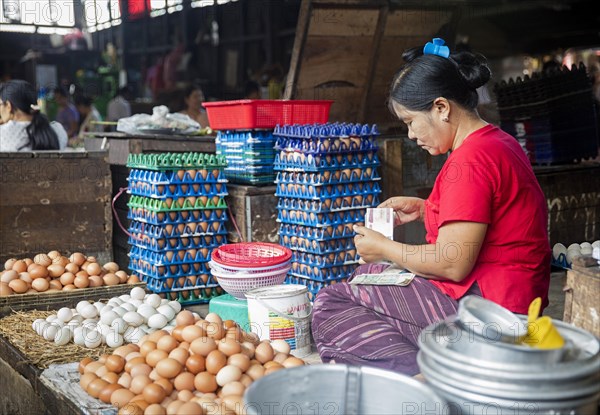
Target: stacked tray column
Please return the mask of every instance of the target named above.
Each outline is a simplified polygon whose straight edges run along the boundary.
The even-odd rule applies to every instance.
[[[264,184],[272,184],[275,177],[273,169],[273,165],[275,153],[274,146],[274,140],[272,130],[227,130],[218,132],[216,140],[216,151],[218,155],[223,155],[228,163],[225,172],[227,179],[234,183],[257,185]]]
[[[378,206],[380,189],[377,167],[379,163],[375,139],[378,134],[376,126],[334,123],[297,126],[284,126],[275,128],[276,146],[275,169],[278,173],[275,181],[276,188],[280,243],[293,250],[292,267],[286,282],[306,285],[312,297],[323,287],[346,279],[356,267],[359,259],[353,241],[354,236],[353,225],[363,225],[366,208]]]
[[[222,294],[222,290],[209,272],[208,262],[213,249],[227,243],[225,225],[227,218],[225,197],[227,193],[226,182],[223,172],[226,160],[220,156],[198,153],[167,153],[163,154],[130,154],[127,166],[131,168],[128,180],[130,232],[129,268],[143,281],[147,283],[147,288],[171,300],[177,300],[184,304],[206,303],[214,296]]]

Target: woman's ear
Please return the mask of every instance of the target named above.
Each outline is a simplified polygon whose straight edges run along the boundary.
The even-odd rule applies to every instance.
[[[433,102],[432,108],[434,112],[434,116],[439,117],[440,120],[444,122],[449,122],[450,115],[451,109],[451,104],[446,98],[442,97],[437,97]]]

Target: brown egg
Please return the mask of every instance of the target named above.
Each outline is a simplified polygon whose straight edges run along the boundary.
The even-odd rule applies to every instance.
[[[216,377],[212,374],[208,372],[201,372],[195,376],[194,385],[197,390],[203,393],[214,392],[217,390],[218,386],[216,381]]]
[[[136,275],[131,275],[127,280],[127,284],[136,284],[140,282],[139,277]]]
[[[42,278],[46,278],[48,275],[48,269],[45,267],[38,264],[31,264],[28,268],[27,273],[28,271],[32,279]]]
[[[109,371],[117,373],[119,373],[123,371],[125,364],[125,360],[122,356],[116,355],[110,355],[106,360],[105,365]]]
[[[146,386],[143,391],[144,400],[151,404],[161,403],[166,396],[166,393],[163,387],[159,385],[153,383]]]
[[[13,290],[15,294],[21,294],[26,292],[29,288],[29,284],[24,281],[20,279],[16,279],[11,281],[10,281],[9,285],[8,283],[9,288]]]
[[[185,390],[193,391],[194,389],[195,374],[188,372],[182,372],[175,378],[173,383],[176,390],[180,391]]]
[[[60,277],[60,282],[63,286],[66,285],[73,284],[75,279],[75,275],[73,273],[69,272],[64,272]]]
[[[177,392],[177,399],[182,401],[187,402],[194,398],[194,394],[190,391],[186,390],[181,390],[183,391],[174,391]]]
[[[11,258],[7,260],[6,261],[4,264],[4,269],[7,270],[12,270],[13,266],[13,265],[19,260],[15,258]]]
[[[127,361],[127,355],[125,356],[126,362],[124,368],[126,372],[130,373],[132,368],[136,365],[139,364],[146,364],[146,360],[142,357],[136,357]],[[133,352],[128,353],[129,354]]]
[[[89,287],[99,287],[104,285],[102,277],[94,275],[93,275],[89,277],[88,276]]]
[[[69,272],[75,274],[80,270],[78,265],[77,265],[73,263],[69,263],[64,267],[66,272]]]
[[[76,264],[74,265],[81,266],[86,260],[86,256],[81,253],[75,252],[77,253],[73,253],[69,258],[70,262]]]
[[[12,267],[12,270],[16,271],[17,273],[26,272],[28,267],[27,263],[25,261],[21,260],[16,260],[18,261],[15,261]]]
[[[217,349],[217,345],[214,339],[206,337],[199,337],[192,341],[190,345],[190,350],[194,353],[206,357],[211,352]],[[189,326],[190,329],[195,328],[201,330],[203,330],[196,326]],[[184,336],[186,333],[184,329]]]
[[[205,371],[205,359],[203,356],[196,354],[190,356],[187,360],[185,365],[187,370],[192,373],[195,374]]]
[[[230,338],[235,340],[239,343],[242,343],[244,339],[244,335],[242,329],[238,327],[233,327],[226,330],[226,338]]]
[[[225,384],[221,390],[222,396],[226,396],[233,395],[243,396],[246,386],[240,382],[238,381],[232,381],[232,382]]]
[[[119,265],[114,262],[106,262],[102,268],[106,270],[109,273],[116,273],[119,269]]]
[[[88,372],[90,373],[82,373],[80,379],[80,385],[82,389],[87,391],[87,388],[90,382],[98,378],[96,374],[92,372]]]
[[[219,341],[218,346],[219,350],[227,356],[231,356],[235,354],[241,353],[241,346],[235,339],[229,338],[224,338]]]
[[[143,342],[140,347],[140,354],[144,357],[145,357],[152,351],[156,349],[157,345],[156,343],[150,340],[146,340],[148,341]]]
[[[52,290],[62,290],[63,286],[63,285],[60,281],[56,279],[57,280],[51,280],[49,283],[49,291]]]
[[[8,284],[3,282],[0,282],[0,297],[4,297],[6,296],[13,295],[14,291],[13,293],[12,287],[11,289]]]
[[[86,365],[94,361],[93,359],[89,357],[84,357],[80,362],[78,368],[79,373],[82,374],[84,373],[84,369]]]
[[[238,367],[243,371],[241,372],[246,372],[250,366],[250,358],[246,355],[242,353],[236,353],[238,354],[231,355],[228,359],[227,364],[229,365],[233,365]]]
[[[109,371],[104,364],[104,362],[102,362],[102,366],[95,371],[95,374],[100,378],[109,372]]]
[[[152,341],[156,343],[158,342],[160,338],[164,336],[169,334],[166,330],[162,329],[164,330],[158,330],[149,335],[148,340]]]
[[[122,387],[118,384],[108,384],[100,393],[98,398],[103,402],[106,403],[110,403],[110,401],[112,393],[121,388]]]
[[[124,406],[119,410],[117,415],[144,415],[144,410],[137,404],[135,404],[131,403]]]
[[[48,265],[47,270],[49,275],[53,278],[57,278],[61,276],[65,271],[64,267],[58,264],[53,264],[49,266]]]
[[[162,350],[168,353],[169,353],[176,348],[179,344],[179,343],[175,338],[170,335],[165,335],[160,338],[156,344],[157,345],[157,349]]]
[[[77,287],[73,284],[69,284],[64,286],[63,285],[62,291],[68,291],[77,289]]]
[[[120,283],[120,279],[115,274],[111,273],[106,273],[102,278],[104,285],[109,286],[111,286],[116,285]]]
[[[131,399],[135,397],[135,393],[129,390],[125,389],[117,389],[112,393],[111,398],[111,404],[118,408],[122,408],[126,406],[131,400]],[[144,412],[139,412],[142,413]]]
[[[293,356],[289,356],[282,364],[285,368],[288,368],[297,366],[301,366],[306,364],[303,360]]]
[[[263,377],[265,372],[265,368],[261,365],[259,364],[255,364],[257,365],[251,365],[249,369],[245,373],[255,381]]]
[[[204,412],[201,406],[195,402],[187,402],[182,405],[178,408],[178,413],[182,414],[191,415],[202,415]]]
[[[192,325],[196,322],[195,321],[193,314],[188,310],[181,310],[176,317],[176,325],[181,326],[185,326]]]
[[[174,386],[172,382],[168,379],[162,378],[158,378],[160,379],[155,380],[155,384],[160,385],[164,389],[166,394],[169,395],[173,392],[174,388]]]
[[[119,270],[115,272],[115,274],[119,279],[121,284],[122,283],[126,283],[129,277],[125,271]]]
[[[149,377],[153,370],[149,365],[145,364],[137,364],[131,368],[131,370],[130,374],[133,378],[137,376],[144,375]]]
[[[147,354],[146,359],[146,363],[150,365],[152,367],[156,367],[159,362],[163,360],[168,358],[168,353],[165,353],[167,352],[161,350],[155,349]]]
[[[89,275],[100,275],[101,271],[101,268],[99,264],[95,262],[88,264],[86,271]],[[89,262],[89,257],[88,260]]]
[[[79,272],[78,275],[78,276],[75,277],[74,282],[74,286],[77,288],[87,288],[89,285],[89,279],[88,277],[83,275],[79,275],[81,272]]]
[[[59,251],[53,250],[54,251],[50,251],[47,255],[52,259],[54,259],[61,256],[61,253]]]
[[[11,281],[19,278],[19,274],[16,271],[12,270],[5,270],[7,271],[3,271],[0,277],[0,281],[7,284]]]
[[[230,365],[226,365],[217,373],[216,378],[217,383],[219,386],[223,386],[231,382],[237,381],[241,378],[242,372],[240,368],[236,366]]]
[[[43,292],[48,290],[49,288],[49,283],[46,279],[42,278],[38,278],[33,281],[31,285],[34,290],[38,292]]]
[[[19,279],[25,282],[30,285],[33,280],[28,272],[21,272],[23,273],[19,273]]]
[[[119,378],[120,379],[116,382],[124,388],[129,389],[129,388],[131,384],[132,378],[130,374],[126,372],[123,372]]]
[[[184,348],[178,347],[174,349],[169,353],[169,357],[174,359],[176,360],[183,365],[185,365],[190,355],[189,351]]]
[[[52,259],[47,255],[42,253],[37,255],[33,258],[34,263],[47,267],[52,264]]]
[[[101,392],[108,384],[107,382],[101,379],[95,379],[88,384],[87,390],[88,394],[95,398],[98,398]]]
[[[160,404],[156,403],[148,406],[144,411],[144,415],[166,415],[166,409]]]
[[[185,402],[179,400],[175,400],[169,404],[166,409],[167,413],[167,415],[176,415],[180,414],[179,410],[180,408]]]
[[[209,324],[206,329],[206,332],[208,336],[216,340],[219,340],[225,337],[226,332],[222,324],[216,323],[209,323]]]
[[[117,373],[113,372],[108,372],[103,376],[100,378],[111,384],[117,384],[117,383],[119,379],[119,375]]]
[[[182,371],[183,367],[181,363],[174,359],[168,357],[159,361],[156,365],[156,369],[159,375],[164,378],[171,379],[175,377]]]
[[[132,378],[129,390],[130,389],[134,394],[141,394],[146,386],[154,382],[147,376],[145,375],[140,375]]]
[[[191,344],[197,340],[201,340],[205,339],[206,332],[200,327],[196,325],[189,325],[182,330],[182,336],[183,340]],[[215,346],[216,349],[216,343]]]
[[[267,362],[272,360],[274,356],[274,352],[270,344],[264,342],[259,344],[256,348],[255,353],[255,357],[259,362],[263,364]]]
[[[221,368],[225,366],[227,362],[227,357],[223,353],[218,350],[212,350],[207,356],[205,360],[206,370],[212,374],[217,374]]]

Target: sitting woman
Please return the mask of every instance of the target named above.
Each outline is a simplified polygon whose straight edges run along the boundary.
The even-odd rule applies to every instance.
[[[62,125],[56,122],[49,123],[48,119],[42,114],[37,106],[37,95],[32,85],[22,80],[13,80],[0,84],[0,152],[10,152],[40,150],[63,150],[67,144],[67,134]]]
[[[184,108],[180,113],[188,115],[192,119],[200,124],[201,128],[204,128],[209,126],[208,120],[205,109],[201,105],[205,98],[202,90],[199,86],[191,85],[184,92],[183,98],[184,104]]]
[[[91,97],[84,95],[79,95],[75,97],[75,105],[80,115],[81,123],[78,135],[76,138],[69,140],[70,145],[73,147],[78,147],[83,145],[85,134],[91,132],[102,132],[104,129],[102,125],[97,123],[102,121],[102,118],[99,112],[93,104],[93,100]]]
[[[430,54],[427,48],[409,50],[403,56],[406,62],[393,79],[389,103],[390,110],[408,126],[408,137],[432,155],[450,154],[436,179],[432,192],[426,200],[413,197],[393,197],[379,206],[394,209],[395,226],[414,221],[423,222],[427,232],[426,245],[411,245],[392,241],[375,231],[359,226],[355,227],[355,242],[358,253],[367,264],[358,268],[353,275],[382,272],[386,267],[381,261],[389,261],[417,275],[407,287],[391,286],[335,284],[320,291],[314,303],[313,334],[322,360],[358,365],[371,365],[411,375],[420,373],[417,364],[418,336],[425,327],[456,313],[458,300],[469,294],[480,295],[516,313],[526,314],[530,302],[537,297],[543,298],[543,308],[548,304],[551,253],[547,232],[547,205],[530,163],[516,139],[481,119],[475,109],[478,103],[476,90],[490,79],[491,73],[482,56],[466,52],[451,55],[445,46]]]

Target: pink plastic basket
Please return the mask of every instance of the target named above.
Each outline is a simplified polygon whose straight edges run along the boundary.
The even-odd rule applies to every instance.
[[[206,102],[202,104],[206,109],[210,127],[214,130],[247,129],[271,129],[278,125],[326,123],[328,119],[332,100],[236,100],[232,101]]]
[[[289,248],[276,244],[260,242],[245,242],[247,243],[226,244],[214,249],[211,255],[211,259],[219,265],[224,266],[231,266],[235,268],[258,268],[269,267],[289,261],[292,256],[292,252]]]

